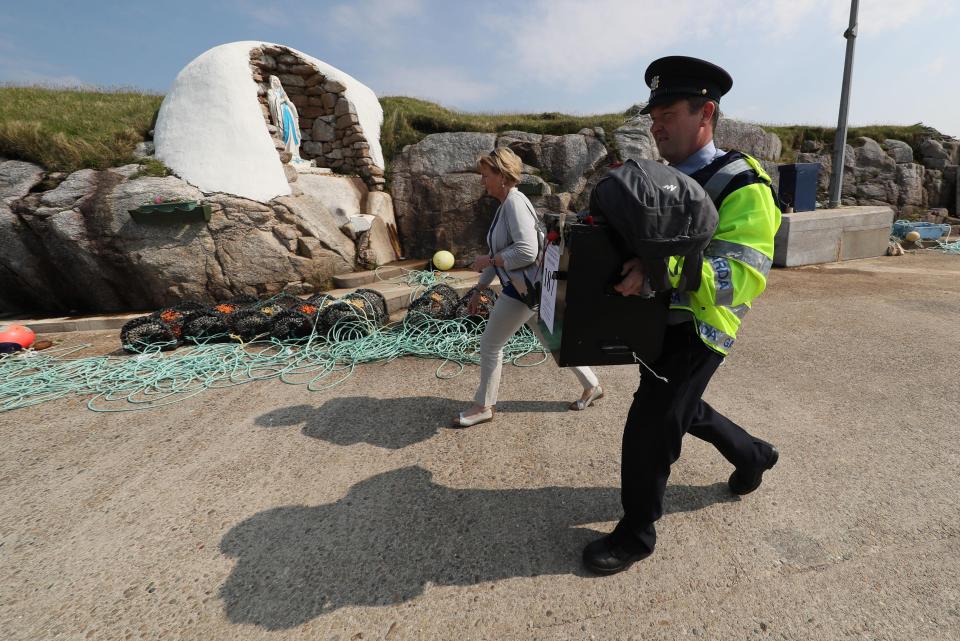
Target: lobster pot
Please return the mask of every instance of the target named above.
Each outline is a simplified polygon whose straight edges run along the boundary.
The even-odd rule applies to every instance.
[[[292,309],[292,308],[304,301],[298,297],[284,292],[282,292],[266,300],[261,304],[278,307],[284,309]]]
[[[254,306],[258,303],[258,299],[248,294],[240,294],[224,301],[219,302],[210,309],[225,316],[229,315],[236,311]]]
[[[155,315],[150,315],[132,319],[123,325],[120,332],[121,344],[124,350],[133,353],[141,352],[152,346],[159,345],[163,351],[174,349],[179,342],[171,327]]]
[[[366,335],[376,328],[376,312],[372,304],[365,297],[347,295],[325,307],[320,318],[328,333],[333,332],[338,338],[350,338]]]
[[[158,319],[167,325],[173,333],[178,341],[182,338],[183,325],[186,318],[192,313],[205,310],[205,306],[199,303],[193,302],[184,302],[174,306],[163,308],[151,314],[151,317]]]
[[[268,314],[263,312],[260,308],[249,308],[235,311],[227,319],[227,325],[231,333],[239,338],[242,342],[247,342],[270,335],[273,323],[273,313]]]
[[[496,301],[497,295],[490,287],[482,288],[478,285],[471,288],[458,302],[454,312],[455,317],[477,321],[485,320],[489,319],[490,314]],[[472,315],[469,312],[468,308],[469,302],[473,295],[478,292],[480,293],[480,300],[477,313]]]
[[[291,309],[281,312],[274,317],[271,332],[272,336],[280,340],[299,340],[310,336],[313,332],[315,324],[315,319],[299,311]]]
[[[183,323],[182,336],[183,340],[202,341],[207,341],[218,338],[225,338],[229,331],[225,315],[221,312],[210,309],[191,313],[185,317]]]
[[[219,302],[212,306],[211,311],[215,312],[224,316],[228,316],[238,310],[248,308],[257,304],[258,300],[253,296],[246,294],[242,294],[223,301]]]
[[[250,309],[254,310],[268,317],[274,317],[287,309],[284,302],[273,299],[269,299],[259,303]]]
[[[325,334],[329,328],[324,319],[324,313],[327,308],[338,300],[336,297],[326,294],[317,294],[304,301],[297,309],[302,312],[315,319],[317,334]]]
[[[327,306],[339,299],[326,293],[319,293],[321,294],[316,294],[306,299],[306,303],[316,306],[321,311]]]
[[[377,323],[381,325],[386,324],[389,318],[389,314],[386,300],[383,294],[377,290],[369,288],[358,288],[353,294],[359,295],[366,299],[373,306],[377,319]],[[348,295],[346,298],[352,295]]]
[[[427,319],[448,320],[454,318],[460,298],[453,288],[441,282],[430,287],[410,304],[405,319],[415,321],[421,319]]]

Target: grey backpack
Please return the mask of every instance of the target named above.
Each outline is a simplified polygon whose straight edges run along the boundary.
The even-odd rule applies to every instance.
[[[677,291],[695,291],[700,287],[703,252],[715,232],[718,222],[718,213],[710,197],[696,181],[671,167],[655,161],[630,159],[603,178],[592,191],[590,198],[590,214],[598,221],[605,221],[613,232],[613,240],[627,259],[633,256],[641,258],[652,289],[659,291],[671,289],[667,274],[667,261],[672,255],[685,258]]]

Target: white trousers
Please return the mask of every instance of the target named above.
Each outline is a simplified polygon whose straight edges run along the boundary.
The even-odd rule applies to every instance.
[[[503,347],[534,313],[524,303],[505,295],[500,295],[497,299],[480,340],[480,383],[474,398],[476,405],[489,407],[496,404],[502,368]],[[598,379],[589,367],[572,367],[573,371],[585,391],[598,385]]]

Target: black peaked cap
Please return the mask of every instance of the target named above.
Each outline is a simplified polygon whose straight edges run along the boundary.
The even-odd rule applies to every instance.
[[[645,82],[651,91],[648,103],[640,113],[647,114],[655,106],[672,102],[682,98],[701,96],[717,101],[731,89],[733,82],[731,76],[722,68],[712,63],[696,58],[684,56],[667,56],[654,61],[647,67],[644,78]]]

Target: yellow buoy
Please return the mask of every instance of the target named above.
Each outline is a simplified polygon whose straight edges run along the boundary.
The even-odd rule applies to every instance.
[[[434,266],[438,269],[444,271],[451,269],[454,265],[455,261],[454,255],[450,252],[445,250],[440,250],[435,253],[432,260]]]
[[[914,230],[907,233],[904,239],[909,242],[914,242],[920,240],[920,233]]]

